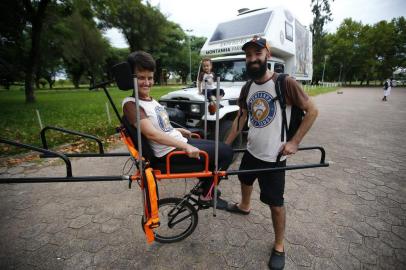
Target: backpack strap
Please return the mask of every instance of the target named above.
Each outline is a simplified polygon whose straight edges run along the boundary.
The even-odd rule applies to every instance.
[[[285,74],[279,74],[276,80],[275,87],[277,97],[276,97],[279,101],[282,112],[282,118],[281,137],[281,141],[284,142],[285,136],[285,132],[287,136],[288,130],[287,118],[286,111],[285,88],[285,78],[289,75]]]
[[[242,87],[240,96],[238,100],[240,109],[239,110],[238,114],[237,127],[237,132],[239,129],[239,122],[242,115],[241,103],[246,101],[250,88],[253,82],[253,80],[248,80]]]

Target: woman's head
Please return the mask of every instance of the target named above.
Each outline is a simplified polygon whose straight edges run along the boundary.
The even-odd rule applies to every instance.
[[[145,70],[154,72],[156,67],[155,61],[152,56],[152,55],[146,52],[142,51],[135,51],[129,55],[127,60],[130,65],[132,71],[135,75],[137,70],[142,71],[140,70]]]
[[[154,83],[154,72],[156,66],[155,61],[152,56],[148,53],[141,51],[137,51],[132,53],[128,56],[128,62],[134,75],[137,77],[138,92],[141,98],[149,98],[151,89]]]

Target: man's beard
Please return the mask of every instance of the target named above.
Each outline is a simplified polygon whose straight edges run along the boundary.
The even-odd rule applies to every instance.
[[[262,78],[265,74],[267,70],[267,62],[266,60],[262,62],[259,60],[257,60],[253,62],[246,63],[247,74],[251,79],[256,80]],[[253,67],[254,64],[258,64],[259,65],[258,69],[257,67]]]

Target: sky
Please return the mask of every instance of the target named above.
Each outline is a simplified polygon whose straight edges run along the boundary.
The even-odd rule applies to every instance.
[[[169,20],[179,24],[183,30],[192,30],[190,34],[196,36],[203,36],[209,38],[216,27],[218,23],[233,19],[237,14],[237,10],[243,8],[255,9],[257,8],[282,6],[289,10],[302,24],[307,26],[311,24],[313,16],[311,12],[311,0],[287,0],[281,1],[259,0],[222,0],[148,0],[154,6],[159,6],[161,11]],[[336,0],[330,3],[333,21],[326,25],[325,30],[333,34],[344,19],[349,17],[364,24],[374,24],[382,20],[390,20],[395,17],[406,16],[406,0]],[[117,29],[111,29],[104,34],[109,39],[112,46],[121,48],[129,46],[122,35]]]

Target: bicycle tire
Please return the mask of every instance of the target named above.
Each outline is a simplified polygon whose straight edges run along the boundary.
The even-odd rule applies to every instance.
[[[158,200],[159,214],[160,222],[160,226],[154,229],[154,235],[155,241],[162,243],[173,243],[178,242],[186,238],[194,232],[198,223],[198,214],[196,209],[187,201],[182,198],[177,198],[171,197]],[[143,230],[144,230],[145,219],[143,215],[141,222]],[[172,214],[172,217],[168,216]]]

